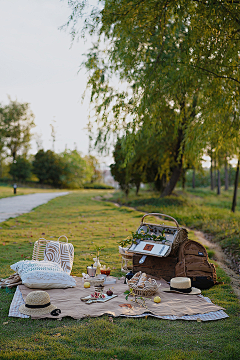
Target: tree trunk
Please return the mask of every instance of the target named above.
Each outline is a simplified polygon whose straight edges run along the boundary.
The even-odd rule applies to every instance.
[[[217,173],[217,180],[218,178],[217,187],[217,194],[220,195],[221,191],[221,180],[220,175],[220,171],[218,168]]]
[[[135,184],[136,188],[136,194],[137,196],[140,188],[140,182]]]
[[[192,181],[192,188],[195,189],[195,167],[193,167]]]
[[[229,165],[228,170],[228,185],[230,188],[231,184],[231,171],[232,167],[231,164],[227,164]]]
[[[184,147],[182,146],[184,138],[184,128],[186,123],[185,102],[185,95],[184,93],[182,99],[180,102],[180,111],[183,115],[183,120],[181,125],[179,125],[178,132],[178,134],[176,146],[174,150],[175,154],[174,158],[176,166],[173,169],[171,177],[161,195],[161,197],[167,196],[171,194],[180,178],[182,172],[183,164],[183,157]],[[197,102],[197,97],[195,97],[193,106],[193,110],[191,115],[194,119],[195,114],[195,110]]]
[[[211,190],[213,191],[214,190],[214,186],[213,171],[213,166],[212,151],[211,154],[211,162],[210,171],[211,185]]]
[[[238,162],[235,176],[234,191],[232,205],[231,211],[234,212],[235,212],[235,210],[237,202],[237,193],[238,187],[239,175],[239,171],[240,159],[238,159]]]
[[[229,188],[229,177],[228,170],[228,166],[227,157],[225,160],[225,190],[226,192]]]
[[[186,176],[186,169],[183,169],[182,172],[182,189],[185,190]]]
[[[213,174],[213,189],[215,189],[216,185],[217,174],[216,171],[216,160],[214,160],[214,167],[213,171],[214,169]]]
[[[167,196],[171,194],[175,187],[177,183],[180,178],[182,169],[182,164],[179,164],[179,165],[175,167],[173,171],[170,179],[166,187],[163,191],[161,195],[161,197]]]

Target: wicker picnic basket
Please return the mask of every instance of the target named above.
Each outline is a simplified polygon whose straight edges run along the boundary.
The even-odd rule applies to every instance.
[[[186,229],[180,227],[176,219],[168,215],[159,213],[149,213],[147,214],[146,214],[142,217],[140,225],[137,231],[139,232],[141,231],[145,232],[149,231],[154,234],[158,235],[164,230],[166,234],[171,234],[174,236],[170,244],[167,240],[166,244],[170,246],[169,251],[163,256],[169,256],[167,255],[175,256],[177,253],[180,245],[188,239],[188,233]],[[162,225],[145,222],[144,223],[144,219],[148,216],[155,216],[161,218],[167,218],[167,220],[171,220],[175,223],[176,227],[162,224],[160,224]]]
[[[36,260],[41,261],[39,260],[44,260],[44,256],[45,250],[47,243],[54,240],[47,240],[44,238],[39,238],[34,244],[33,252],[32,256],[32,260]],[[66,241],[62,243],[68,243],[68,239],[65,235],[61,235],[58,239],[57,241],[59,242],[63,242],[59,240],[63,237],[67,240]]]
[[[151,296],[155,294],[157,292],[158,288],[161,285],[158,285],[155,279],[151,279],[151,282],[147,281],[145,283],[143,288],[140,288],[136,285],[138,284],[131,284],[131,279],[126,281],[129,287],[129,289],[133,289],[134,294],[141,296]]]

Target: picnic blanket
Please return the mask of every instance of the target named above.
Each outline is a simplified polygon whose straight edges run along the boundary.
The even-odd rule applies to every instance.
[[[58,318],[69,316],[75,319],[78,319],[90,316],[97,317],[106,314],[113,316],[139,317],[148,315],[162,318],[192,320],[199,318],[202,320],[213,320],[228,317],[223,308],[212,303],[207,299],[201,295],[186,295],[174,293],[166,293],[160,290],[168,286],[164,280],[160,280],[161,285],[157,294],[161,297],[161,303],[157,304],[148,299],[146,301],[147,309],[136,304],[132,301],[130,301],[131,297],[125,299],[124,291],[128,289],[127,285],[123,283],[123,279],[117,280],[116,284],[110,286],[114,294],[119,295],[106,303],[100,303],[86,304],[79,299],[88,295],[94,291],[93,287],[86,289],[83,286],[82,278],[75,278],[77,283],[76,288],[60,289],[51,289],[46,291],[50,294],[51,303],[61,309],[61,313]],[[23,285],[18,285],[23,301],[31,290]],[[49,313],[35,318],[53,318]]]

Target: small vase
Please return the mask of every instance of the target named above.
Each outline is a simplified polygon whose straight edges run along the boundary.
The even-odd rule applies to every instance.
[[[93,266],[93,267],[97,268],[96,273],[96,275],[100,274],[100,271],[101,265],[98,257],[92,259],[95,261],[95,262]]]

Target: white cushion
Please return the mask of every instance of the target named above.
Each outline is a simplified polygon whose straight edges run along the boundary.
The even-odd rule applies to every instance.
[[[21,278],[23,284],[30,288],[45,289],[60,288],[76,287],[76,282],[73,277],[72,277],[63,271],[59,264],[53,262],[47,261],[36,261],[32,260],[30,261],[20,261],[12,265],[11,264],[11,268],[18,273]]]
[[[23,260],[9,266],[12,268],[10,269],[12,269],[20,275],[25,272],[30,272],[28,271],[36,270],[36,266],[37,267],[42,270],[51,270],[56,269],[56,270],[60,269],[61,271],[61,267],[59,264],[49,261],[41,260],[43,261],[31,260]]]

